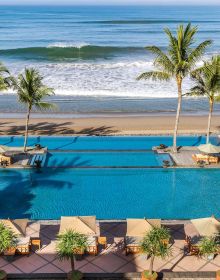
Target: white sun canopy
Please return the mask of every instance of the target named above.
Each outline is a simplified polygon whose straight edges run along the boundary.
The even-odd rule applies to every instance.
[[[201,236],[205,236],[209,237],[219,233],[220,231],[220,221],[219,221],[214,217],[211,217],[207,218],[195,219],[191,220],[192,223],[195,227],[198,232]]]
[[[209,154],[213,154],[220,153],[220,147],[213,145],[209,143],[210,144],[206,144],[198,146],[198,148],[201,152]]]

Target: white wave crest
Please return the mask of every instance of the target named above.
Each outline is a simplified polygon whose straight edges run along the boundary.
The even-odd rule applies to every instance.
[[[143,91],[145,90],[139,91],[120,91],[114,90],[116,91],[110,90],[83,90],[79,89],[79,90],[75,89],[69,90],[63,90],[59,89],[61,90],[55,90],[55,95],[58,96],[82,96],[87,97],[85,96],[94,97],[114,97],[133,98],[137,98],[135,99],[142,98],[172,98],[177,97],[177,93],[176,95],[174,90],[174,92],[170,91],[166,91],[166,92],[160,89],[157,89],[157,92],[151,91],[153,90],[149,90]]]
[[[55,47],[60,48],[71,48],[71,47],[80,49],[80,48],[91,45],[85,42],[56,42],[54,43],[50,44],[46,47],[51,48]]]

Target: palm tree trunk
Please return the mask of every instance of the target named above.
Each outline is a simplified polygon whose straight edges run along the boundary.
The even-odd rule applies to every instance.
[[[178,103],[176,115],[175,124],[173,140],[173,152],[176,153],[177,151],[177,135],[179,123],[179,119],[181,110],[182,100],[182,78],[177,78],[178,94]]]
[[[210,131],[211,125],[211,121],[213,109],[213,100],[210,100],[209,105],[209,114],[208,121],[207,136],[206,141],[207,145],[209,143]]]
[[[153,273],[153,268],[154,258],[156,257],[152,256],[151,256],[149,270],[149,275],[152,275]]]
[[[74,255],[72,255],[71,258],[71,271],[73,272],[75,269],[74,259]]]
[[[24,147],[24,152],[26,152],[27,143],[28,135],[29,122],[31,109],[29,106],[28,109],[26,120],[25,132]]]

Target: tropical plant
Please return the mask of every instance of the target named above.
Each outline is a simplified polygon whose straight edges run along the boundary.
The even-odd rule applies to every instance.
[[[74,279],[81,279],[81,274],[79,271],[75,271],[75,257],[86,249],[87,245],[87,237],[83,234],[76,232],[72,230],[67,230],[67,231],[58,235],[57,240],[57,245],[56,249],[59,260],[70,260],[71,266],[71,280]]]
[[[9,249],[15,247],[17,242],[17,236],[14,234],[12,230],[7,227],[2,223],[0,223],[0,255]],[[5,280],[7,279],[7,275],[5,271],[4,270],[0,270],[0,280]]]
[[[19,102],[27,106],[27,113],[25,130],[24,151],[26,151],[28,135],[29,124],[30,114],[33,107],[38,108],[36,109],[43,110],[51,109],[55,106],[53,104],[46,102],[43,101],[44,98],[48,97],[54,93],[53,89],[48,87],[43,84],[43,78],[37,70],[33,68],[28,69],[27,67],[24,72],[24,74],[20,74],[17,79],[13,79],[13,85],[15,89],[17,92]]]
[[[0,91],[7,90],[11,85],[11,79],[10,74],[7,68],[0,62]]]
[[[156,68],[156,70],[143,73],[137,78],[138,80],[145,79],[149,79],[163,81],[168,81],[173,78],[176,82],[178,91],[178,104],[177,108],[175,124],[173,142],[173,151],[176,152],[177,150],[177,135],[182,102],[182,84],[185,77],[189,75],[194,68],[196,63],[201,57],[204,53],[206,48],[211,44],[211,41],[209,40],[204,41],[195,47],[191,46],[196,42],[194,38],[197,32],[197,27],[192,27],[190,23],[185,27],[180,24],[177,29],[176,36],[167,28],[163,29],[168,38],[169,44],[168,43],[167,53],[163,51],[157,46],[150,46],[145,48],[155,55],[154,65]]]
[[[159,257],[163,259],[171,255],[171,249],[169,246],[168,242],[170,238],[170,234],[168,230],[164,227],[155,227],[147,233],[146,234],[143,239],[141,245],[141,249],[143,253],[147,254],[150,258],[150,262],[149,271],[145,271],[144,273],[146,278],[153,278],[154,275],[153,270],[153,266],[155,257]]]
[[[10,248],[15,247],[17,242],[17,237],[13,232],[12,230],[7,227],[2,223],[0,223],[0,254],[9,249]]]
[[[218,56],[213,56],[211,60],[207,62],[206,63],[205,61],[203,66],[195,70],[191,73],[191,76],[195,84],[195,86],[191,88],[190,93],[189,91],[188,95],[195,96],[205,96],[208,98],[209,102],[209,113],[207,131],[207,135],[206,142],[209,143],[210,131],[211,125],[211,121],[213,110],[214,103],[220,101],[220,55],[216,55]]]
[[[218,249],[218,247],[217,243],[215,239],[215,237],[203,237],[200,242],[198,246],[199,246],[199,256],[204,256],[208,258],[208,260],[211,256],[211,260],[213,258],[212,255],[213,257],[216,253]]]

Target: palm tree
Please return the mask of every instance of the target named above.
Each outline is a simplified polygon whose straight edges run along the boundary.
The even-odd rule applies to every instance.
[[[213,110],[214,102],[216,101],[220,101],[220,55],[216,56],[212,57],[211,61],[206,62],[205,61],[203,66],[193,71],[191,75],[192,78],[195,83],[195,86],[191,88],[190,92],[187,94],[193,96],[205,96],[208,98],[209,102],[209,115],[208,120],[207,135],[206,142],[209,143],[211,121]]]
[[[10,87],[11,83],[11,79],[10,74],[7,68],[0,62],[0,91],[6,90]]]
[[[145,279],[155,279],[157,278],[157,274],[153,271],[153,266],[155,258],[155,257],[159,257],[163,259],[171,255],[171,249],[168,243],[169,243],[170,236],[171,237],[169,232],[166,228],[162,227],[161,228],[157,227],[154,227],[153,229],[148,232],[147,232],[142,241],[141,245],[141,249],[143,253],[147,254],[150,258],[150,260],[149,271],[144,271],[143,274],[142,278]]]
[[[28,69],[26,67],[24,74],[20,74],[17,79],[13,79],[13,84],[18,96],[19,102],[27,106],[27,113],[25,130],[24,151],[26,151],[28,134],[29,125],[29,121],[32,108],[34,107],[40,110],[45,110],[50,109],[54,107],[54,105],[47,102],[42,101],[44,98],[49,96],[54,93],[53,89],[48,87],[43,84],[43,78],[36,69],[32,68]]]
[[[57,240],[57,246],[56,248],[58,257],[61,261],[65,259],[70,260],[71,264],[71,276],[73,272],[79,274],[79,277],[76,278],[80,278],[80,274],[79,272],[75,271],[75,256],[86,249],[87,245],[87,237],[83,234],[76,232],[72,230],[67,230],[67,231],[63,233],[58,235]]]
[[[193,69],[194,69],[195,65],[204,53],[205,49],[211,44],[211,41],[209,40],[204,41],[194,48],[192,45],[195,41],[194,38],[197,31],[197,27],[191,27],[190,23],[185,27],[181,24],[177,29],[176,36],[167,28],[164,29],[169,41],[167,53],[162,51],[159,47],[153,46],[146,47],[146,51],[147,50],[153,53],[156,57],[154,61],[154,65],[157,70],[143,73],[137,78],[138,80],[145,79],[150,79],[154,80],[167,81],[173,78],[176,82],[178,91],[178,103],[175,123],[173,143],[173,151],[176,152],[177,150],[177,144],[176,140],[177,136],[182,100],[182,84],[185,77],[190,74]]]

